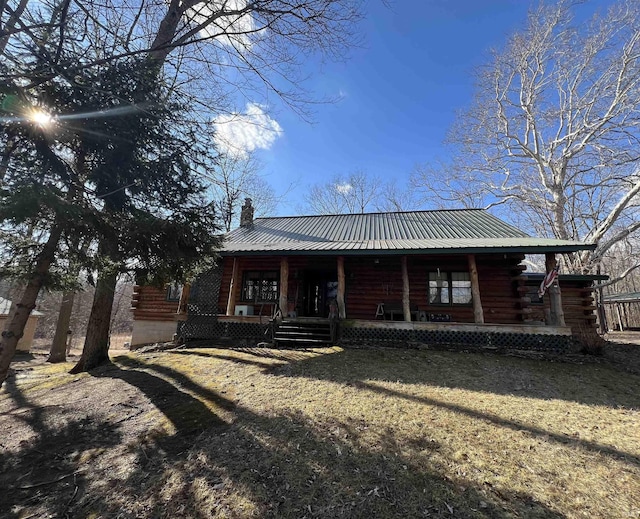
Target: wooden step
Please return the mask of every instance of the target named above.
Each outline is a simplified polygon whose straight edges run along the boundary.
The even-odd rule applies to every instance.
[[[273,340],[276,346],[276,347],[285,346],[325,346],[330,344],[330,340],[312,339],[299,339],[301,338],[293,339],[289,339],[277,338]]]
[[[325,320],[311,319],[307,320],[303,319],[284,319],[279,326],[275,334],[274,341],[276,345],[293,347],[298,346],[318,346],[331,344],[331,331],[330,324]]]

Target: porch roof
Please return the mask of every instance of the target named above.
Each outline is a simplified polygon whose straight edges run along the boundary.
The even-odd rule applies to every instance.
[[[621,293],[609,295],[604,296],[602,301],[604,304],[627,303],[636,302],[640,302],[640,292],[630,292],[626,293]]]
[[[227,235],[221,253],[225,255],[310,255],[419,254],[431,254],[513,252],[524,253],[569,252],[595,248],[595,245],[574,241],[532,237],[515,227],[480,209],[444,210],[312,216],[257,218],[251,226],[238,228]]]

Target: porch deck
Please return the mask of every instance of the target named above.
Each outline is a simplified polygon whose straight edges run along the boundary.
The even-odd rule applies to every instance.
[[[485,324],[450,322],[409,322],[397,321],[353,320],[346,319],[339,321],[336,339],[332,342],[341,346],[350,347],[384,346],[391,347],[440,347],[469,350],[526,350],[557,353],[570,351],[575,347],[576,341],[569,327],[528,324]],[[274,339],[269,317],[263,316],[198,316],[198,322],[185,322],[179,333],[185,340],[196,339],[223,338],[232,340],[269,341]],[[289,328],[296,323],[310,325],[317,323],[328,323],[328,319],[311,317],[301,317],[286,319]]]
[[[382,320],[361,320],[348,319],[339,321],[342,328],[358,328],[384,330],[416,330],[462,332],[505,333],[518,333],[530,335],[540,335],[571,336],[571,328],[567,326],[549,326],[537,323],[507,324],[484,324],[453,322],[432,322],[414,321],[410,322]],[[268,323],[270,318],[266,316],[229,316],[220,314],[216,317],[220,322],[239,323]],[[326,323],[329,318],[309,317],[297,317],[295,318],[287,318],[287,322],[314,323]]]

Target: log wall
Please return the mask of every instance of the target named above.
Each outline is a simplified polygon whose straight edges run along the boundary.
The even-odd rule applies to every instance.
[[[523,256],[518,254],[496,254],[492,255],[476,255],[480,292],[485,324],[518,324],[544,322],[548,304],[548,298],[540,305],[531,304],[527,294],[531,284],[524,272]],[[346,291],[345,302],[347,319],[374,320],[379,302],[396,303],[400,308],[403,300],[401,256],[373,256],[346,256],[344,262]],[[411,307],[427,313],[451,315],[451,322],[474,323],[473,305],[429,305],[428,300],[428,272],[438,270],[468,272],[467,255],[420,256],[412,255],[407,258]],[[586,329],[595,331],[596,321],[594,300],[590,281],[569,281],[560,279],[566,323],[577,335]],[[133,302],[134,320],[175,321],[179,302],[166,300],[166,291],[160,288],[135,286]],[[337,257],[291,256],[289,260],[289,280],[288,311],[300,306],[303,296],[304,275],[315,272],[335,272],[337,281]],[[242,273],[249,270],[280,272],[280,257],[238,257],[239,280],[242,284]],[[226,313],[233,263],[233,258],[223,258],[222,280],[218,301],[218,314]],[[272,316],[273,304],[263,304],[253,304],[256,315],[261,311],[264,316]],[[244,304],[241,287],[238,288],[234,304]]]
[[[597,321],[595,300],[591,281],[568,280],[564,279],[560,275],[559,282],[566,326],[570,326],[574,335],[579,335],[585,333],[597,333]],[[543,296],[543,304],[530,304],[530,320],[544,322],[550,310],[550,306],[549,297]]]
[[[345,261],[346,292],[345,297],[347,319],[374,319],[378,304],[382,302],[402,303],[402,273],[400,256],[346,256]],[[476,259],[478,269],[480,289],[486,323],[515,324],[521,323],[527,311],[523,306],[519,289],[523,255],[479,255]],[[466,255],[454,256],[409,256],[407,264],[410,284],[410,305],[428,313],[450,315],[453,322],[474,322],[473,305],[429,305],[428,300],[428,272],[438,270],[468,272],[468,261]],[[332,271],[337,273],[337,259],[333,257],[315,257],[291,256],[289,260],[289,285],[288,298],[290,310],[301,303],[304,271]],[[241,272],[250,270],[265,271],[280,271],[279,257],[246,257],[238,259]],[[219,313],[225,313],[232,271],[233,258],[224,258],[222,282],[219,298]],[[272,305],[265,304],[262,310],[263,315],[271,315]],[[242,291],[238,290],[235,304],[242,304]],[[260,312],[260,305],[254,305],[254,312]]]
[[[400,257],[348,257],[344,260],[347,281],[346,296],[347,319],[374,319],[378,303],[384,302],[402,303],[402,278]],[[477,255],[476,260],[478,271],[481,299],[486,323],[516,324],[522,322],[522,311],[517,279],[523,268],[519,265],[524,256],[516,255]],[[430,305],[428,301],[428,273],[439,269],[443,272],[468,272],[468,262],[466,254],[459,256],[408,256],[408,268],[410,287],[410,305],[428,313],[451,315],[451,321],[462,322],[474,322],[473,304],[463,305]]]
[[[179,301],[166,301],[167,290],[152,286],[142,286],[136,285],[133,290],[132,307],[134,320],[151,321],[175,321],[178,310]]]

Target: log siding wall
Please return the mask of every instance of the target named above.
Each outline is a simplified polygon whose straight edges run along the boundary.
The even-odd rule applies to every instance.
[[[346,293],[345,298],[347,319],[374,319],[378,302],[402,303],[402,279],[401,260],[399,256],[358,256],[345,258]],[[520,266],[523,255],[478,255],[476,259],[479,276],[482,301],[486,323],[515,324],[522,322],[523,314],[518,286],[518,276],[524,267]],[[452,321],[465,322],[474,322],[473,305],[429,305],[428,300],[428,272],[439,269],[443,272],[468,272],[467,256],[458,256],[409,256],[407,262],[410,284],[410,301],[412,306],[428,313],[449,314]],[[302,301],[302,279],[304,271],[318,271],[335,272],[337,281],[337,259],[333,257],[314,257],[292,256],[289,260],[289,288],[288,292],[289,310]],[[239,271],[280,271],[280,259],[277,257],[239,257]],[[228,299],[233,263],[233,258],[225,258],[219,300],[219,313],[225,313]],[[270,315],[273,305],[266,303],[262,309],[264,315]],[[240,288],[235,299],[235,305],[244,303]],[[259,313],[261,305],[255,303],[254,312]]]
[[[402,299],[402,286],[401,263],[399,257],[346,257],[345,266],[347,280],[346,295],[347,319],[374,319],[378,303],[383,302],[401,303]],[[486,323],[515,324],[522,322],[522,313],[517,285],[514,279],[521,271],[519,264],[523,257],[517,256],[492,255],[482,256],[478,255],[476,259],[478,271],[481,297]],[[451,315],[451,321],[464,322],[474,322],[473,304],[463,305],[430,305],[428,301],[428,273],[439,270],[443,272],[468,272],[468,260],[465,256],[408,256],[408,267],[410,286],[410,302],[412,306],[428,313]]]
[[[587,281],[582,281],[564,280],[560,278],[559,284],[560,286],[566,326],[571,327],[573,335],[580,335],[584,333],[597,333],[597,319],[595,311],[596,309],[592,283]],[[532,321],[537,321],[544,322],[546,316],[550,311],[550,305],[549,298],[545,295],[543,298],[543,304],[531,304],[530,307],[531,312],[530,317]]]
[[[523,255],[515,254],[478,255],[476,259],[485,324],[523,324],[527,322],[544,321],[544,312],[548,305],[547,297],[543,306],[529,304],[527,278],[524,274]],[[345,256],[344,263],[346,288],[345,297],[346,319],[374,320],[379,302],[390,302],[402,306],[402,272],[400,256],[372,256]],[[427,313],[451,315],[451,322],[474,323],[473,305],[429,305],[428,300],[428,273],[439,269],[443,272],[468,272],[467,255],[418,256],[413,254],[407,258],[411,306]],[[590,282],[561,282],[562,298],[566,322],[576,334],[595,327],[594,301]],[[289,271],[288,310],[300,307],[303,296],[303,277],[305,272],[333,272],[337,282],[337,257],[289,256]],[[134,319],[163,321],[175,320],[179,302],[166,301],[166,290],[153,287],[137,286],[134,290]],[[245,271],[269,271],[280,272],[280,257],[273,256],[263,257],[238,257],[239,281],[241,286]],[[226,256],[223,260],[222,280],[218,301],[218,314],[226,314],[234,258]],[[263,316],[271,316],[274,304],[253,304],[255,315],[262,310]],[[236,292],[235,305],[248,304],[242,298],[242,285]]]
[[[161,321],[175,321],[178,310],[179,301],[166,301],[167,290],[152,286],[144,286],[136,285],[133,290],[132,307],[134,320]]]

